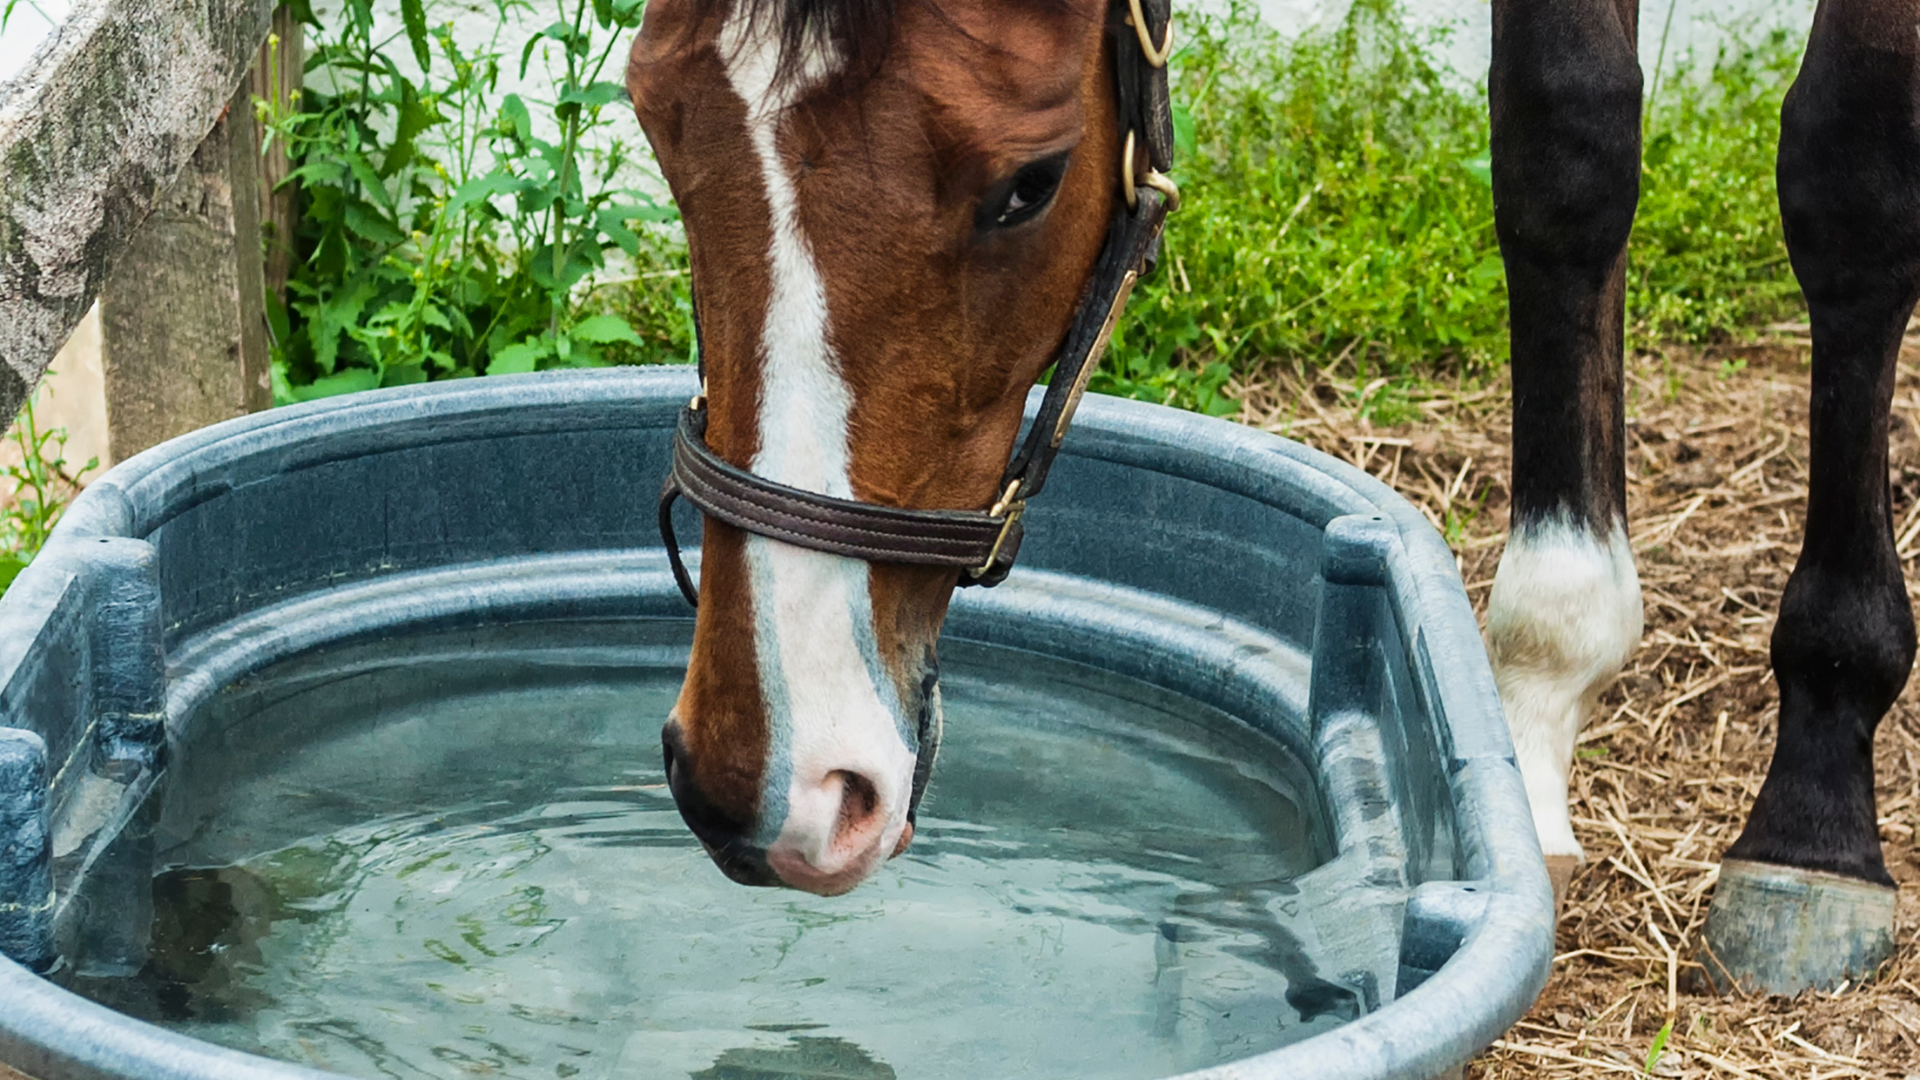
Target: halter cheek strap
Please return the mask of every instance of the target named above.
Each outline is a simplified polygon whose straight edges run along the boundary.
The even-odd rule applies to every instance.
[[[672,502],[683,496],[708,516],[749,532],[803,547],[873,562],[958,568],[960,585],[994,585],[1005,579],[1018,554],[1025,503],[1040,492],[1077,407],[1136,281],[1154,269],[1166,215],[1178,207],[1178,190],[1164,172],[1172,166],[1173,134],[1166,62],[1172,48],[1171,0],[1113,0],[1106,29],[1116,58],[1116,109],[1125,135],[1121,169],[1126,205],[1111,222],[1100,256],[1054,366],[1053,375],[1033,423],[1003,473],[995,503],[986,510],[919,510],[834,498],[774,483],[720,459],[705,443],[707,417],[704,391],[683,410],[674,435],[673,461],[658,503],[659,526],[677,584],[689,602],[697,606],[697,591],[684,564],[671,520]]]

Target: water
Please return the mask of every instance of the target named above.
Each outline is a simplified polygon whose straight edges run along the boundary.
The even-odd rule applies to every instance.
[[[224,1045],[364,1077],[663,1077],[726,1078],[1153,1077],[1242,1057],[1325,1030],[1359,1014],[1365,996],[1336,980],[1340,957],[1309,958],[1270,911],[1298,897],[1294,879],[1329,857],[1306,772],[1270,742],[1208,709],[1137,684],[1028,655],[946,647],[947,741],[912,850],[847,897],[733,886],[707,861],[678,818],[659,767],[658,727],[681,680],[683,630],[627,624],[470,632],[333,652],[277,666],[220,696],[195,719],[161,816],[151,957],[137,976],[75,979],[76,988],[118,1008]]]

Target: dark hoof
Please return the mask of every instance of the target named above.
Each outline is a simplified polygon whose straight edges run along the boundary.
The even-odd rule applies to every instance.
[[[1743,991],[1793,995],[1810,988],[1828,991],[1844,981],[1866,979],[1894,954],[1893,931],[1897,893],[1894,888],[1834,874],[1734,859],[1723,860],[1705,926],[1704,944],[1699,959],[1714,990],[1723,994],[1736,987]]]

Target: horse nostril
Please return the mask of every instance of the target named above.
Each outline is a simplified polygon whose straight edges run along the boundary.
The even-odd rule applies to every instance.
[[[876,771],[842,768],[814,774],[815,780],[793,783],[785,822],[778,838],[767,849],[768,866],[788,885],[823,895],[836,895],[848,891],[899,847],[895,831],[903,829],[904,791],[897,797]]]
[[[885,824],[881,814],[881,801],[875,784],[865,775],[840,769],[829,776],[840,780],[842,796],[830,846],[833,851],[859,855],[872,844],[875,835]]]

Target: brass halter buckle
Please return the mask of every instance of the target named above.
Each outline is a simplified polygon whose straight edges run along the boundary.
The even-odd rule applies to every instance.
[[[1137,209],[1138,201],[1134,164],[1136,149],[1136,134],[1133,129],[1129,129],[1122,155],[1122,184],[1129,211]],[[1166,198],[1168,213],[1177,212],[1180,204],[1180,194],[1177,184],[1167,175],[1149,167],[1144,176],[1138,178],[1137,185],[1148,187],[1160,192]]]
[[[1010,535],[1024,514],[1025,501],[1014,498],[1022,484],[1020,479],[1011,481],[1005,491],[988,512],[990,517],[1004,518],[1001,528],[983,564],[967,571],[970,578],[979,579],[991,572]]]

